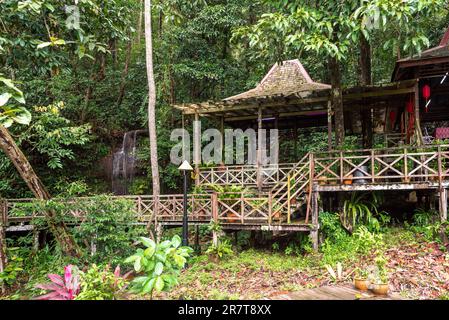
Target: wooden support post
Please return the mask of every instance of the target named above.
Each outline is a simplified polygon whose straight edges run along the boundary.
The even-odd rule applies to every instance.
[[[258,145],[257,150],[257,184],[259,193],[263,192],[262,191],[262,183],[263,185],[262,176],[262,146],[262,138],[263,140],[262,131],[263,127],[262,120],[262,109],[260,106],[258,109],[258,131],[257,129],[258,134],[257,141]]]
[[[6,245],[6,236],[7,214],[7,202],[3,200],[0,200],[0,272],[3,272],[5,270],[7,262]],[[2,293],[4,290],[3,286],[2,285],[1,289]]]
[[[200,230],[199,231],[199,226],[198,223],[195,227],[195,249],[197,253],[200,253],[201,251],[200,242],[199,244],[200,240],[199,232]]]
[[[156,242],[159,243],[161,241],[163,233],[163,227],[161,223],[157,223],[156,228]]]
[[[287,223],[290,224],[291,222],[291,185],[291,177],[290,172],[287,177]]]
[[[415,132],[417,140],[417,145],[419,146],[424,144],[422,130],[421,131],[420,118],[420,107],[419,103],[420,99],[419,92],[419,82],[417,81],[415,85],[414,93],[415,97]]]
[[[312,243],[313,250],[318,251],[319,245],[319,226],[318,221],[319,209],[318,198],[319,196],[317,191],[314,191],[312,194],[311,208],[312,214],[312,223],[310,235]]]
[[[443,188],[443,189],[440,190],[439,205],[439,209],[441,222],[445,222],[447,221],[448,207],[448,190]]]
[[[201,160],[201,128],[199,114],[195,113],[194,137],[194,157],[195,179],[195,185],[198,186],[199,184],[199,167]]]
[[[327,111],[328,129],[328,150],[331,151],[333,147],[332,144],[332,102],[329,100],[327,104]]]
[[[33,226],[33,253],[37,253],[39,249],[40,243],[39,241],[40,237],[40,233],[36,226]]]
[[[225,164],[225,137],[224,120],[224,116],[221,116],[220,119],[220,124],[221,142],[221,163]]]
[[[217,224],[219,223],[218,214],[219,216],[218,209],[218,197],[216,193],[212,193],[211,196],[212,214],[212,218],[215,224]],[[212,231],[212,242],[214,246],[218,246],[218,236],[217,232],[214,227],[214,229]]]
[[[270,190],[268,197],[268,224],[271,225],[272,221],[272,208],[273,210],[272,205],[273,204],[272,197],[272,193]]]
[[[294,129],[294,156],[296,162],[298,158],[298,127],[296,122],[295,120]]]

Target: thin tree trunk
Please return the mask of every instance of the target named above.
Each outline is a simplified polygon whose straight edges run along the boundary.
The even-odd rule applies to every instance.
[[[146,55],[147,74],[149,94],[148,114],[150,145],[150,154],[153,189],[153,195],[160,195],[160,190],[159,171],[158,164],[157,141],[155,111],[156,97],[156,90],[154,77],[153,62],[152,34],[151,15],[151,0],[145,0],[145,7],[144,11],[145,23],[145,33]]]
[[[137,32],[136,43],[139,45],[141,41],[142,33],[142,26],[144,10],[143,9],[143,2],[141,2],[140,10],[139,15],[137,28]]]
[[[335,118],[336,147],[341,147],[344,142],[345,133],[344,120],[344,114],[342,93],[341,82],[341,77],[340,64],[336,57],[330,57],[328,61],[328,66],[332,89],[331,92],[331,100],[334,112]]]
[[[119,90],[119,95],[116,102],[117,106],[120,106],[122,102],[125,92],[126,78],[129,72],[129,66],[131,58],[132,48],[132,40],[130,39],[127,45],[127,48],[125,62],[124,68],[122,73],[121,82]]]
[[[16,144],[9,132],[4,126],[0,126],[0,147],[12,162],[27,185],[37,199],[44,200],[49,200],[51,197],[49,193],[33,169],[25,156]],[[79,256],[79,251],[77,246],[67,229],[64,223],[59,221],[55,221],[55,213],[50,211],[45,213],[48,220],[49,226],[55,238],[65,253],[72,256]]]
[[[372,74],[371,51],[371,47],[368,41],[363,34],[360,34],[360,82],[361,86],[367,86],[372,84]],[[372,109],[362,106],[361,110],[362,126],[363,148],[371,148],[373,144],[373,128]]]

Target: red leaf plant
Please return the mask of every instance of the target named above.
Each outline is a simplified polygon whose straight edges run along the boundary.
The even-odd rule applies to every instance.
[[[60,275],[54,274],[48,274],[48,278],[50,279],[51,283],[47,284],[39,284],[34,287],[49,291],[49,293],[35,298],[37,300],[74,300],[76,296],[80,290],[80,280],[77,267],[75,266],[69,265],[64,268],[64,279]]]

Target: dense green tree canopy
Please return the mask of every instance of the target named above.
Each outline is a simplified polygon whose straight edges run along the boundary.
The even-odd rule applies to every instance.
[[[101,159],[112,154],[121,144],[125,131],[146,128],[148,91],[146,82],[142,11],[142,0],[79,0],[75,9],[72,0],[3,0],[0,4],[0,119],[10,123],[5,113],[14,111],[16,124],[10,127],[11,132],[49,189],[57,193],[61,183],[86,182],[90,187],[90,192],[110,192],[110,185],[102,174]],[[439,0],[396,1],[392,0],[336,1],[298,1],[202,0],[189,1],[173,0],[154,0],[152,4],[155,78],[157,89],[157,121],[159,158],[163,192],[175,191],[179,186],[177,169],[169,163],[170,133],[172,128],[180,127],[181,117],[169,105],[173,103],[219,99],[253,88],[274,62],[284,59],[300,58],[314,80],[329,82],[326,57],[330,55],[342,60],[342,86],[358,84],[359,63],[358,58],[359,33],[363,33],[369,40],[372,50],[372,75],[374,82],[386,82],[390,80],[392,68],[398,56],[403,57],[437,44],[449,24],[447,4]],[[0,194],[6,197],[27,196],[28,191],[5,156],[0,153]],[[142,177],[133,188],[141,192],[150,192],[150,171],[147,139],[143,136],[138,153],[142,161]],[[75,18],[79,9],[79,24]]]

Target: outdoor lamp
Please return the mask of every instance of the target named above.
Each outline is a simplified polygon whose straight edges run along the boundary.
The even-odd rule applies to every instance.
[[[188,161],[184,160],[184,161],[180,166],[178,169],[183,172],[184,180],[183,195],[184,193],[183,202],[183,214],[182,245],[184,246],[188,246],[188,225],[187,204],[187,176],[188,172],[192,171],[193,169],[191,165],[190,165]]]

